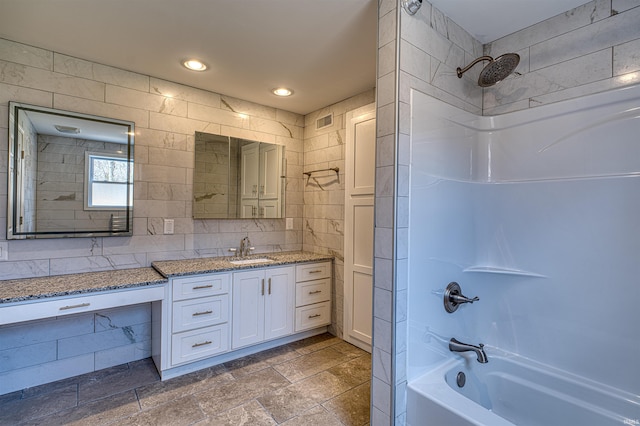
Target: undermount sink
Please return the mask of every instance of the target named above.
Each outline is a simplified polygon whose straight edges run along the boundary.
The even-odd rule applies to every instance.
[[[264,263],[273,262],[273,260],[268,258],[254,258],[250,259],[232,260],[229,262],[235,265],[244,265],[249,264]]]

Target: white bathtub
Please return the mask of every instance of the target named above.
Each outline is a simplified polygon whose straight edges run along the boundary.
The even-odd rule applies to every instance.
[[[412,426],[510,426],[514,425],[525,426],[615,426],[640,424],[640,396],[619,391],[597,383],[584,380],[516,356],[502,356],[490,355],[488,364],[477,363],[474,356],[465,360],[449,359],[419,378],[409,383],[407,393],[407,425]],[[466,383],[460,388],[455,382],[459,372],[465,373]],[[637,366],[629,366],[629,374],[637,374]]]

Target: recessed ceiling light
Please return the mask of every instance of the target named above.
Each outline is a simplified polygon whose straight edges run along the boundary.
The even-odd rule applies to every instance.
[[[207,69],[207,65],[200,61],[196,59],[190,59],[183,61],[183,65],[187,68],[194,71],[204,71]]]
[[[276,96],[285,97],[290,96],[294,93],[293,92],[292,90],[287,88],[282,87],[280,88],[276,88],[272,89],[272,93],[276,95]]]

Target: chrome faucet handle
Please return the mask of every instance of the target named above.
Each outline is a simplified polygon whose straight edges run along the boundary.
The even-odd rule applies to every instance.
[[[448,284],[444,293],[444,306],[446,311],[450,313],[455,312],[460,304],[467,303],[472,303],[476,301],[480,301],[478,297],[470,298],[467,297],[462,294],[459,284],[455,282],[452,282]]]
[[[454,302],[459,304],[464,303],[472,303],[476,301],[479,301],[479,298],[477,296],[472,299],[460,294],[452,294],[448,297]]]

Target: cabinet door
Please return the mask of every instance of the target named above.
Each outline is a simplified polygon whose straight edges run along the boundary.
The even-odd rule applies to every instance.
[[[285,336],[291,334],[294,329],[295,307],[295,276],[294,267],[286,267],[282,268],[267,269],[265,275],[266,281],[265,310],[265,319],[264,323],[265,331],[265,339],[270,339]]]
[[[252,344],[258,343],[264,340],[264,293],[266,293],[264,275],[264,271],[247,271],[233,274],[232,319],[232,348],[234,349]]]
[[[262,144],[260,150],[260,170],[259,197],[262,199],[278,199],[279,197],[281,187],[282,161],[282,148],[277,145],[270,145]]]
[[[241,198],[244,199],[258,198],[259,188],[259,143],[253,143],[242,146],[241,151]]]
[[[258,206],[258,199],[241,199],[241,213],[240,218],[255,218],[259,217],[260,212]]]
[[[279,200],[260,200],[259,205],[259,216],[262,218],[281,218],[281,205]]]

